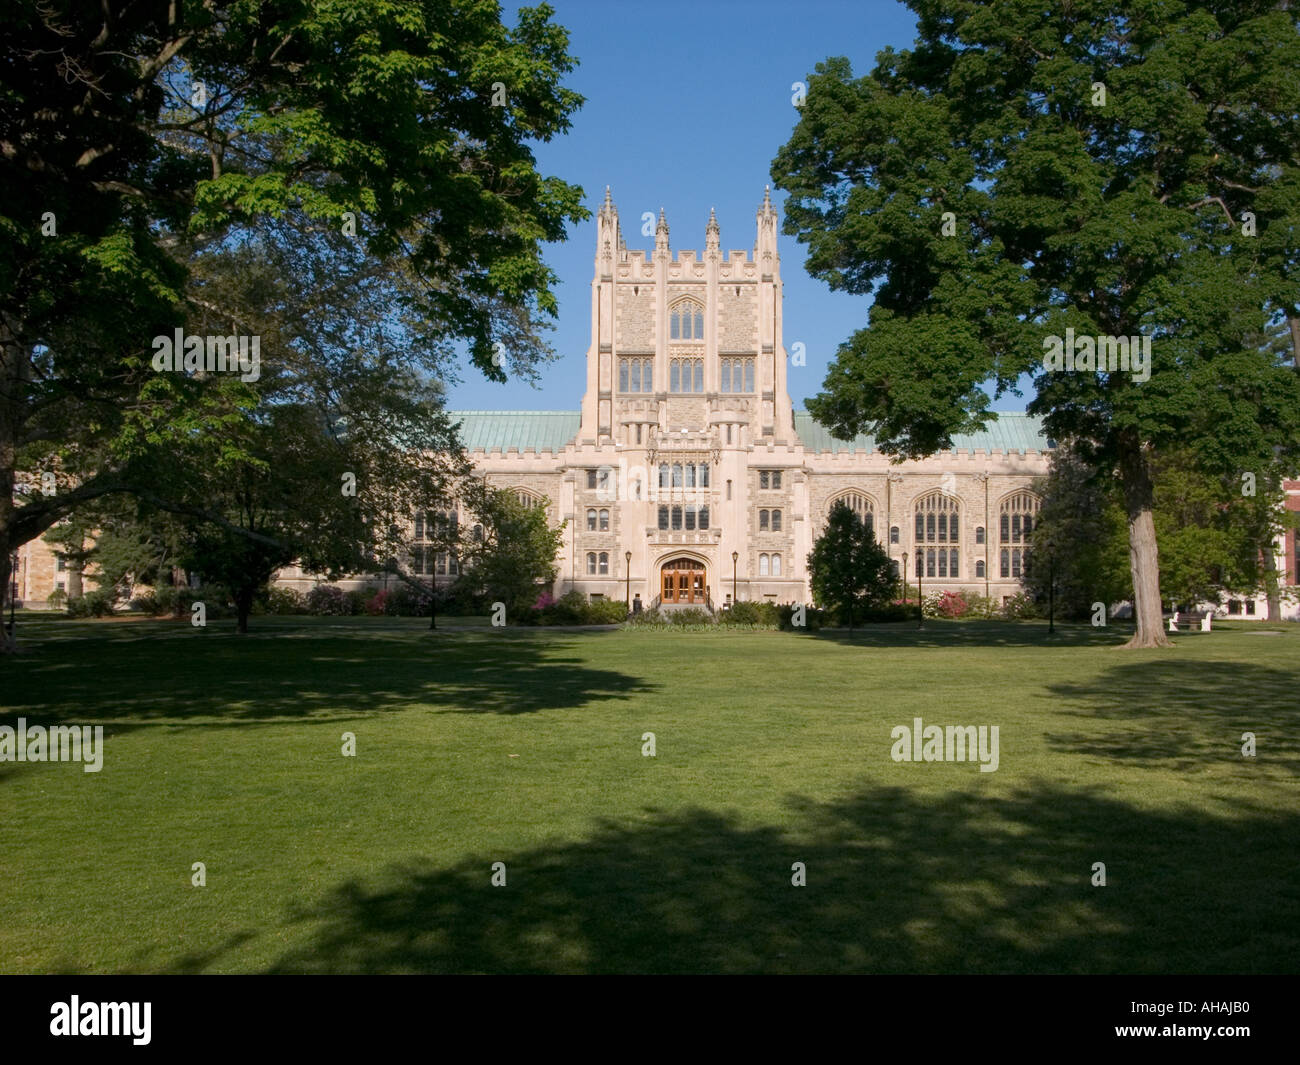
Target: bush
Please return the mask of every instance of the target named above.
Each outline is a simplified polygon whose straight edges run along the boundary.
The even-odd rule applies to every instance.
[[[1021,593],[1011,597],[1007,601],[1001,608],[1001,615],[1008,620],[1016,620],[1042,617],[1042,613],[1039,607],[1030,596]]]
[[[926,599],[925,610],[927,615],[954,619],[966,616],[969,611],[969,603],[963,594],[949,591],[945,591]]]
[[[391,592],[386,589],[381,589],[365,601],[364,608],[365,614],[369,616],[384,616],[387,612],[387,602],[391,597]]]
[[[662,626],[666,624],[665,619],[657,608],[643,610],[639,613],[634,613],[627,619],[626,624],[640,626],[647,626],[651,627]]]
[[[700,608],[688,607],[671,612],[669,617],[670,623],[674,626],[710,626],[714,624],[714,618],[708,611]]]
[[[615,624],[623,622],[627,616],[628,611],[625,601],[612,599],[606,599],[587,604],[588,624]]]
[[[336,586],[323,584],[315,587],[306,595],[306,606],[308,613],[317,616],[348,616],[351,612],[351,604],[342,589]]]
[[[417,588],[405,583],[399,583],[391,589],[385,603],[385,608],[389,616],[402,616],[407,617],[428,616],[430,612],[431,597],[429,591],[424,587]]]
[[[158,615],[158,604],[153,592],[146,592],[132,598],[128,605],[130,610],[154,616]]]
[[[274,615],[295,615],[307,613],[305,595],[294,588],[272,586],[263,594],[267,613]]]
[[[721,612],[718,624],[729,625],[740,625],[776,628],[782,621],[781,613],[786,607],[778,608],[776,604],[766,601],[738,601],[731,604],[729,608]]]
[[[826,622],[828,618],[828,612],[809,605],[804,605],[804,611],[803,626],[795,626],[793,621],[795,611],[799,604],[783,604],[776,609],[779,621],[779,629],[786,631],[818,631]]]
[[[915,620],[917,611],[915,600],[910,604],[899,602],[882,604],[867,608],[854,618],[855,624],[894,623]],[[835,622],[842,627],[848,624],[847,613],[837,613]]]
[[[67,601],[67,611],[69,616],[74,618],[97,617],[104,617],[112,614],[114,610],[114,598],[108,593],[97,589],[79,597],[70,597]]]
[[[56,587],[47,597],[46,603],[49,608],[57,610],[63,609],[67,605],[68,595],[64,589]]]

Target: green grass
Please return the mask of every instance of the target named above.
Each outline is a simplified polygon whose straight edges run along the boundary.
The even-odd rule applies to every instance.
[[[1293,972],[1300,970],[1298,627],[1272,637],[1245,623],[1181,637],[1172,651],[1122,652],[1118,631],[995,622],[884,626],[857,634],[499,631],[459,618],[432,634],[421,619],[256,618],[250,637],[166,622],[19,619],[25,653],[0,664],[0,722],[104,724],[106,761],[97,775],[70,764],[0,763],[0,972],[170,971]],[[1001,768],[989,774],[968,763],[895,764],[889,730],[918,716],[932,724],[999,724]],[[490,886],[492,862],[507,863],[507,887]],[[1258,757],[1241,757],[1244,731],[1257,733]],[[190,886],[193,862],[207,863],[207,887]],[[343,732],[356,733],[358,757],[340,756]],[[807,887],[790,886],[794,861],[807,863]],[[643,732],[655,732],[658,757],[641,756]],[[1089,883],[1096,861],[1106,862],[1107,887]]]

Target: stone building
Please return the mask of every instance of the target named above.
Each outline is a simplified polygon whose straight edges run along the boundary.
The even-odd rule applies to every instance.
[[[914,583],[919,563],[927,590],[965,590],[1002,599],[1018,592],[1022,553],[1038,505],[1028,486],[1047,470],[1050,445],[1035,418],[1003,413],[985,432],[954,438],[952,449],[920,461],[893,463],[866,437],[840,441],[792,405],[788,388],[776,212],[765,192],[752,250],[722,250],[717,219],[710,213],[703,251],[670,249],[668,224],[661,210],[652,250],[628,250],[608,189],[598,217],[585,394],[579,411],[457,411],[476,468],[493,484],[545,504],[552,522],[567,519],[555,593],[576,589],[590,598],[639,599],[644,604],[723,606],[731,600],[809,601],[806,559],[835,501],[845,500],[860,513]],[[431,551],[416,558],[417,571],[451,582],[456,560]]]
[[[1023,551],[1038,505],[1029,485],[1047,470],[1051,445],[1030,415],[1002,413],[984,432],[954,437],[952,449],[919,461],[893,463],[865,436],[839,441],[790,402],[782,327],[782,292],[776,213],[765,193],[752,250],[721,250],[719,225],[710,213],[703,252],[670,249],[668,224],[660,212],[653,250],[629,250],[608,190],[598,215],[586,384],[580,411],[457,411],[463,438],[479,472],[491,482],[544,505],[553,524],[566,520],[555,592],[666,605],[724,606],[731,600],[810,601],[806,560],[834,502],[843,499],[863,516],[914,588],[919,565],[925,591],[962,590],[1003,600],[1018,593]],[[65,578],[49,546],[38,540],[22,549],[15,584],[19,599],[37,605]],[[438,515],[417,515],[412,571],[447,585],[456,577],[456,561],[426,542]],[[1290,531],[1276,549],[1286,585],[1300,582],[1300,547]],[[1262,595],[1246,603],[1220,603],[1221,612],[1263,618],[1267,613]],[[277,583],[306,590],[320,579],[292,567],[279,573]],[[1288,482],[1288,508],[1300,508],[1300,482]],[[378,583],[360,575],[344,587]]]

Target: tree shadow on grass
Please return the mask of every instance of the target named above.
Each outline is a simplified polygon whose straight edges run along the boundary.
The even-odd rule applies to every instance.
[[[499,630],[442,635],[425,631],[400,631],[359,638],[325,631],[288,639],[194,638],[184,647],[178,641],[128,646],[86,640],[76,669],[63,660],[19,662],[11,670],[0,711],[0,723],[11,724],[20,715],[40,724],[114,722],[115,731],[159,723],[230,725],[310,719],[335,722],[383,711],[421,707],[440,712],[516,714],[578,709],[607,700],[620,700],[657,690],[659,685],[617,670],[592,668],[584,658],[570,653],[579,641],[600,635],[571,633],[549,639]]]
[[[973,798],[966,789],[927,802],[905,788],[876,787],[828,806],[796,800],[788,828],[750,827],[715,811],[649,812],[636,824],[605,822],[587,840],[513,853],[484,853],[451,869],[425,858],[381,872],[372,884],[347,882],[287,918],[309,937],[270,966],[273,972],[706,973],[840,972],[1227,973],[1300,971],[1300,892],[1294,885],[1293,857],[1300,840],[1298,818],[1270,813],[1226,819],[1198,811],[1151,812],[1093,794],[1045,784],[1009,797]],[[490,865],[506,862],[508,885],[490,887]],[[1091,886],[1092,863],[1106,862],[1108,887]],[[806,862],[807,887],[791,886],[793,862]]]
[[[853,646],[892,648],[914,647],[923,648],[988,646],[993,647],[1041,647],[1046,648],[1119,646],[1132,636],[1132,625],[1116,624],[1103,628],[1084,624],[1057,622],[1055,633],[1048,633],[1048,622],[955,620],[927,619],[923,628],[918,629],[915,621],[873,624],[856,627],[851,634],[847,628],[823,629],[808,636]]]
[[[1064,704],[1055,713],[1095,724],[1094,728],[1067,733],[1047,733],[1047,742],[1055,748],[1104,759],[1143,764],[1164,769],[1193,770],[1227,762],[1241,763],[1255,771],[1294,778],[1300,769],[1300,712],[1295,693],[1298,672],[1236,661],[1152,660],[1115,665],[1084,683],[1049,683],[1048,690]],[[1241,750],[1245,731],[1256,735],[1257,755],[1253,758],[1244,757]]]

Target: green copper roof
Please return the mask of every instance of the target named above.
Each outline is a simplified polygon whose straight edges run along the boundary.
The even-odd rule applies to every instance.
[[[512,447],[521,452],[527,450],[556,452],[568,445],[576,436],[580,425],[580,411],[449,411],[449,416],[461,425],[460,431],[465,447],[470,451],[507,451]]]
[[[576,411],[450,411],[450,416],[460,423],[462,438],[468,451],[506,451],[510,449],[559,452],[574,440],[580,427],[580,413]],[[953,445],[957,450],[1044,451],[1050,446],[1038,418],[1026,414],[1003,412],[982,432],[954,436]],[[848,442],[835,438],[806,412],[796,411],[794,415],[795,429],[803,445],[813,453],[853,451],[875,452],[875,445],[872,436],[860,435]]]
[[[1000,412],[985,430],[975,433],[954,435],[952,442],[954,450],[1015,451],[1047,451],[1050,445],[1042,430],[1041,419],[1027,414]],[[794,414],[795,429],[805,448],[815,453],[825,452],[862,451],[869,453],[876,451],[874,439],[869,435],[858,435],[851,441],[844,441],[832,436],[829,431],[814,421],[809,413],[797,410]]]

